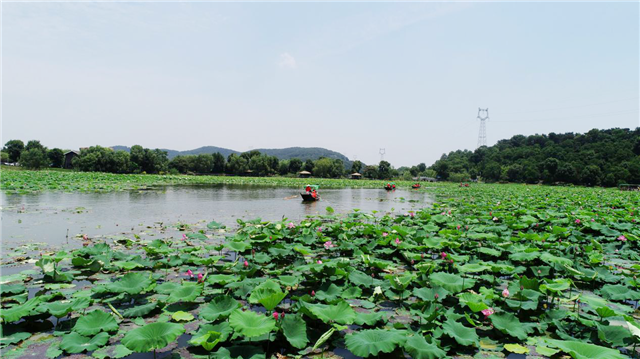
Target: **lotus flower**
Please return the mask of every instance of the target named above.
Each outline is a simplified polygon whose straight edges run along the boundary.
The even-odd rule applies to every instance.
[[[186,273],[189,277],[193,278],[193,272],[189,269]]]
[[[457,225],[456,229],[459,230],[460,230],[461,226],[459,225]]]
[[[323,263],[320,259],[319,261],[318,259],[317,264],[322,264]]]
[[[315,291],[313,290],[312,289],[311,296],[315,296]]]
[[[244,263],[244,267],[248,267],[249,265],[247,260],[245,260]]]
[[[277,312],[274,312],[273,315],[274,319],[277,320],[278,320],[279,316]]]
[[[291,229],[295,228],[295,224],[293,222],[289,222],[287,225],[288,228]]]
[[[384,237],[388,236],[388,233],[387,232],[383,232],[382,235]]]
[[[83,240],[86,240],[84,241],[88,240],[88,238],[87,234],[84,234],[83,236]]]
[[[494,221],[498,221],[499,219],[497,217],[493,217],[492,221],[493,220]]]
[[[398,237],[397,239],[396,237],[395,241],[396,245],[399,245],[401,242]]]
[[[580,224],[581,223],[580,219],[576,219],[575,222],[576,224]]]
[[[510,292],[509,291],[506,287],[502,292],[502,296],[505,298],[509,297]]]
[[[332,241],[328,241],[324,243],[325,250],[326,248],[327,250],[331,248],[335,247],[335,245],[333,245]]]
[[[182,240],[187,240],[187,238],[186,234],[183,234],[182,236]]]
[[[413,266],[415,262],[414,259],[411,259],[411,263]]]
[[[409,214],[412,218],[413,216],[414,218],[415,214],[414,212],[410,212]]]
[[[424,259],[425,255],[424,253],[421,253],[421,259]]]
[[[437,299],[438,301],[439,296],[438,292],[437,294],[436,292],[434,297],[436,301]]]
[[[202,283],[203,281],[203,275],[202,273],[198,273],[198,278],[197,276],[198,283]]]
[[[441,252],[441,254],[440,254],[443,261],[447,256],[447,253],[443,252]]]
[[[627,241],[627,238],[623,235],[622,235],[618,237],[617,240],[624,241],[622,242]]]
[[[285,312],[284,312],[280,313],[281,320],[282,318],[283,320],[285,316]]]
[[[317,230],[318,232],[322,232],[323,228],[322,230],[322,227],[318,227]]]
[[[491,315],[495,313],[494,309],[492,308],[488,308],[481,311],[481,313],[487,318]]]

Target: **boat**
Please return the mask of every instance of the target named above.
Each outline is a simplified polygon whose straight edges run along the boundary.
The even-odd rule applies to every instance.
[[[301,192],[300,194],[304,202],[305,201],[316,201],[320,199],[320,195],[319,197],[317,190],[320,189],[318,185],[306,185],[304,191],[306,192]]]
[[[396,188],[396,186],[394,182],[389,182],[385,184],[384,189],[388,191],[393,190],[397,189]]]
[[[416,183],[412,185],[412,188],[414,189],[418,189],[422,186],[418,183]]]

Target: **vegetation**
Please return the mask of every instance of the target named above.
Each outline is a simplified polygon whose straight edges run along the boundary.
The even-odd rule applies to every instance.
[[[478,148],[474,151],[457,151],[443,155],[441,159],[435,162],[432,168],[442,180],[459,181],[479,177],[488,182],[495,182],[499,181],[535,183],[542,182],[549,184],[558,182],[592,186],[615,186],[621,183],[640,183],[640,127],[632,131],[628,129],[592,130],[585,134],[573,134],[573,133],[525,136],[519,135],[507,140],[501,140],[495,146]]]
[[[238,220],[233,229],[214,221],[180,228],[185,232],[177,238],[168,237],[165,228],[159,229],[156,239],[120,237],[106,241],[83,238],[86,247],[40,254],[37,245],[24,245],[24,256],[13,256],[17,265],[36,257],[35,269],[0,277],[2,302],[3,359],[25,355],[54,357],[85,353],[97,358],[124,357],[135,352],[172,351],[176,356],[206,358],[338,355],[345,350],[361,357],[464,358],[502,357],[514,352],[544,358],[560,357],[621,359],[639,355],[640,317],[637,308],[640,297],[640,229],[636,222],[640,198],[633,193],[602,189],[512,185],[472,185],[466,188],[442,183],[433,190],[438,199],[433,207],[398,215],[353,212],[344,216],[327,215],[295,223],[288,220],[270,222]],[[75,176],[99,175],[91,173],[69,173]]]

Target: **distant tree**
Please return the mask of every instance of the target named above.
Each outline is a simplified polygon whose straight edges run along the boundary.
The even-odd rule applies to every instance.
[[[361,161],[357,160],[356,160],[352,163],[351,172],[354,173],[360,173],[360,172],[362,169],[363,164]]]
[[[143,147],[139,145],[133,145],[130,150],[130,159],[133,172],[136,173],[142,172],[145,165],[144,160],[145,162],[145,151]]]
[[[192,166],[192,170],[197,173],[203,174],[207,174],[212,173],[213,169],[214,161],[213,157],[209,154],[200,154],[194,157]]]
[[[500,180],[501,175],[502,171],[501,167],[498,163],[492,162],[486,166],[484,171],[482,175],[483,179],[488,182],[495,182]]]
[[[599,167],[594,165],[589,165],[584,168],[580,173],[580,180],[581,184],[588,186],[597,186],[601,184],[602,177],[602,173]]]
[[[325,158],[321,158],[316,161],[315,160],[315,165],[312,172],[313,173],[315,177],[329,178],[332,177],[333,165],[333,163],[331,159]]]
[[[426,163],[421,163],[417,165],[418,172],[421,173],[419,172],[424,172],[427,168],[425,164]]]
[[[640,156],[640,136],[638,136],[635,141],[633,149],[633,153]]]
[[[335,178],[339,178],[342,177],[345,172],[345,167],[344,162],[340,159],[332,159],[332,164],[331,177]]]
[[[191,160],[194,156],[188,156],[178,155],[171,160],[169,164],[169,169],[173,169],[179,173],[186,173],[190,171],[192,171],[192,167]]]
[[[262,153],[256,150],[252,150],[250,151],[241,153],[241,154],[239,155],[248,161],[253,157],[258,156],[262,155],[260,154]]]
[[[110,156],[110,172],[123,174],[126,173],[130,173],[131,165],[130,158],[130,154],[125,151],[111,151]]]
[[[20,140],[11,140],[6,143],[4,148],[3,149],[4,152],[7,152],[9,157],[8,162],[18,162],[19,159],[21,154],[24,149],[24,143]]]
[[[381,179],[390,179],[391,177],[391,166],[389,162],[383,160],[382,162],[381,160],[378,166],[378,178]]]
[[[43,150],[45,147],[37,140],[30,140],[25,147],[25,150],[36,149]]]
[[[213,154],[212,153],[213,161],[213,167],[212,172],[215,173],[222,173],[224,172],[225,162],[225,158],[221,153],[217,152]]]
[[[248,163],[247,159],[236,154],[234,152],[228,156],[225,171],[227,173],[239,175],[243,174],[247,171],[248,167]]]
[[[248,165],[249,169],[253,171],[255,175],[263,176],[267,176],[271,174],[273,170],[271,169],[269,156],[260,154],[254,156],[249,159]]]
[[[48,151],[47,155],[50,161],[51,166],[55,168],[61,168],[64,162],[64,153],[61,149],[57,148],[55,148]]]
[[[307,160],[306,160],[303,166],[303,170],[311,172],[313,171],[315,165],[313,161],[314,160],[309,159]]]
[[[28,169],[32,169],[37,170],[48,166],[49,160],[44,149],[36,148],[32,148],[30,149],[26,149],[22,152],[19,160],[20,166],[24,167]]]
[[[373,165],[370,165],[365,167],[362,173],[363,175],[363,177],[370,179],[378,179],[379,177],[378,171],[378,167]]]
[[[9,153],[4,151],[1,151],[0,154],[0,162],[5,163],[9,162]]]
[[[278,169],[278,174],[283,176],[288,174],[289,173],[290,161],[288,160],[283,160],[279,162]]]
[[[289,160],[289,173],[298,173],[301,169],[303,164],[301,160],[298,158],[293,158]]]
[[[556,176],[557,180],[567,183],[577,183],[578,179],[577,178],[577,172],[574,167],[570,164],[563,162],[559,164]]]
[[[519,182],[522,180],[523,172],[523,168],[521,165],[517,164],[513,164],[507,167],[507,180],[511,182]]]

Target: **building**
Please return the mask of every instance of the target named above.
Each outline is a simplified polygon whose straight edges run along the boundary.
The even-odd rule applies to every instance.
[[[352,173],[351,175],[351,179],[360,179],[362,178],[362,174],[355,172],[357,173]]]
[[[429,177],[424,177],[420,176],[422,177],[414,177],[413,180],[416,181],[436,182],[437,180],[435,178]]]
[[[68,169],[69,169],[73,168],[72,162],[74,158],[79,156],[79,153],[75,151],[69,151],[64,154],[64,161],[63,168]]]
[[[309,178],[311,175],[311,173],[307,171],[303,171],[299,172],[299,177],[302,178]]]

